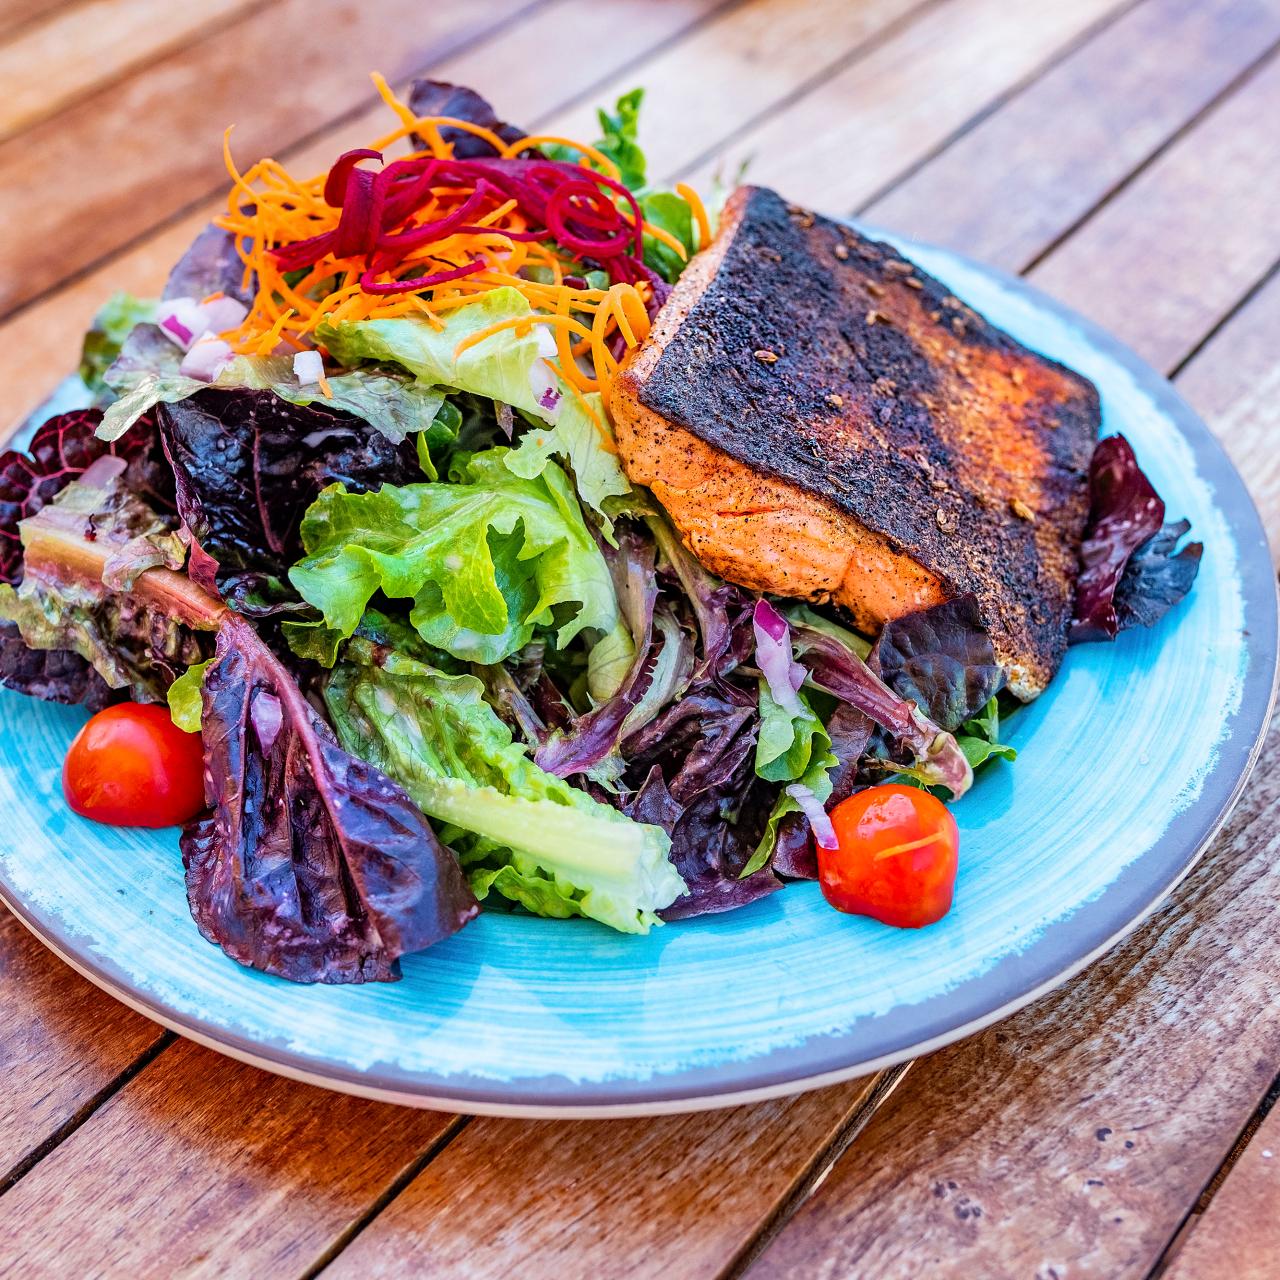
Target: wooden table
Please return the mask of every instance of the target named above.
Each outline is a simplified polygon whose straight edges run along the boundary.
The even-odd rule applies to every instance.
[[[894,1073],[752,1108],[641,1122],[531,1123],[406,1111],[298,1086],[174,1038],[80,980],[0,912],[0,1271],[14,1276],[707,1277],[1163,1277],[1182,1280],[1280,1276],[1280,1115],[1267,1114],[1280,1084],[1280,777],[1275,736],[1237,814],[1189,879],[1138,933],[1063,989],[992,1029]],[[220,130],[234,120],[240,156],[270,152],[308,171],[379,131],[368,68],[401,83],[421,72],[480,86],[512,120],[591,137],[590,107],[638,83],[650,89],[645,131],[655,173],[700,181],[750,155],[753,176],[828,211],[848,211],[1020,272],[1110,328],[1174,380],[1239,462],[1273,531],[1280,527],[1280,0],[200,0],[0,0],[0,406],[14,421],[69,369],[79,332],[112,289],[150,292],[221,195]]]

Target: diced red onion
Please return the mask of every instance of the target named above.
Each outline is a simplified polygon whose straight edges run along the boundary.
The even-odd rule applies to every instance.
[[[763,597],[756,604],[753,617],[757,664],[764,676],[775,702],[792,717],[802,716],[806,713],[796,693],[806,678],[805,669],[794,660],[789,627],[785,618]]]
[[[280,701],[276,696],[260,688],[253,696],[250,706],[250,719],[258,739],[262,755],[269,756],[282,727],[283,721],[283,712]]]
[[[562,394],[558,386],[556,377],[544,359],[536,359],[529,369],[529,383],[535,402],[539,407],[540,416],[553,425],[558,419],[561,410]]]
[[[195,299],[188,296],[165,300],[157,311],[157,324],[169,339],[183,351],[187,351],[210,327],[201,304]]]
[[[225,295],[200,304],[207,330],[219,334],[238,328],[242,324],[248,313],[248,308],[237,299]]]
[[[323,358],[317,350],[306,350],[296,353],[293,357],[293,372],[300,385],[306,386],[318,383],[324,375],[324,369]]]
[[[212,383],[234,357],[230,344],[207,332],[193,344],[184,357],[178,369],[182,375],[201,381]]]
[[[811,788],[801,783],[794,783],[786,786],[786,793],[796,801],[810,823],[817,846],[829,850],[838,848],[838,841],[834,827],[823,805]]]

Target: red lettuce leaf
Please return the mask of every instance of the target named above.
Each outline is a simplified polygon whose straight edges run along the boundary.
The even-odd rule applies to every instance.
[[[99,409],[85,409],[54,416],[37,429],[27,452],[11,450],[0,455],[0,581],[18,584],[22,577],[22,547],[18,526],[21,521],[35,515],[71,481],[82,475],[95,460],[106,455],[121,456],[130,464],[124,481],[129,487],[152,499],[172,492],[172,483],[164,484],[167,471],[159,454],[153,421],[142,419],[132,436],[110,444],[96,439],[95,431],[103,415]]]
[[[973,772],[953,735],[930,720],[914,702],[904,699],[893,690],[838,638],[805,625],[792,625],[792,636],[796,658],[808,669],[813,685],[865,714],[911,754],[916,768],[929,783],[947,787],[954,798],[963,795],[972,783]]]
[[[490,130],[508,144],[526,137],[525,131],[499,119],[488,101],[470,88],[432,79],[419,79],[412,84],[409,97],[409,107],[417,117],[444,116],[465,121]],[[486,141],[461,129],[442,127],[439,131],[443,141],[452,144],[455,159],[470,159],[496,156],[496,150]],[[536,151],[525,155],[538,155]]]
[[[1114,606],[1121,631],[1136,625],[1151,627],[1188,594],[1197,576],[1204,547],[1200,542],[1186,542],[1179,551],[1178,544],[1191,528],[1186,519],[1164,525],[1161,531],[1137,549],[1130,558],[1115,593]]]
[[[23,640],[16,625],[8,621],[0,623],[0,685],[15,692],[47,701],[82,706],[94,712],[106,707],[117,696],[88,661],[77,654],[66,650],[37,650],[29,648]]]
[[[747,795],[738,798],[733,787],[703,791],[683,805],[673,797],[664,780],[661,767],[655,764],[642,785],[623,810],[635,820],[663,827],[672,839],[670,858],[686,884],[689,892],[659,914],[667,921],[737,909],[783,887],[767,866],[742,879],[740,875],[757,846],[773,802],[773,789],[751,776],[741,781]]]
[[[280,662],[243,618],[227,613],[219,633],[215,658],[205,675],[203,732],[212,811],[188,826],[181,840],[189,903],[199,930],[237,962],[298,982],[340,983],[393,980],[399,976],[398,956],[426,948],[458,930],[480,910],[457,863],[403,790],[373,767],[345,752]]]
[[[262,615],[299,608],[296,596],[287,585],[287,570],[303,553],[298,529],[305,511],[325,486],[338,481],[354,492],[385,484],[400,485],[421,477],[413,442],[393,443],[364,420],[317,404],[298,406],[282,400],[269,391],[209,389],[177,403],[160,405],[158,415],[161,437],[177,481],[177,508],[199,549],[193,556],[193,576],[245,614]]]
[[[1192,543],[1174,556],[1176,543],[1189,527],[1185,522],[1164,531],[1165,505],[1138,464],[1131,445],[1118,434],[1099,441],[1090,464],[1090,515],[1081,549],[1081,572],[1077,581],[1075,613],[1070,632],[1070,642],[1112,639],[1123,629],[1137,624],[1151,625],[1186,595],[1196,577],[1202,546]]]
[[[920,610],[886,623],[868,661],[870,666],[900,697],[914,701],[929,719],[952,734],[983,707],[1003,687],[1004,675],[979,614],[976,597],[969,593],[928,609]]]

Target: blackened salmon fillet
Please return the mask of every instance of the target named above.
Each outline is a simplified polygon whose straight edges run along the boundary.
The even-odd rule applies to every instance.
[[[716,238],[688,265],[642,346],[624,364],[609,393],[619,450],[631,480],[651,487],[692,551],[713,571],[750,589],[842,605],[861,629],[874,633],[890,618],[972,592],[1014,693],[1027,700],[1042,691],[1063,658],[1088,504],[1087,473],[1100,422],[1098,393],[1087,379],[1023,346],[976,313],[891,247],[792,204],[764,187],[741,187],[726,204]]]

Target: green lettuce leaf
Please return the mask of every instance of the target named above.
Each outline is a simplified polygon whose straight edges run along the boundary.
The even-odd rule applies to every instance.
[[[688,260],[697,250],[697,234],[691,206],[684,198],[672,192],[651,192],[640,197],[641,208],[646,222],[671,234],[684,245],[686,253],[682,256],[669,246],[650,235],[643,237],[645,263],[673,284],[680,276]]]
[[[472,675],[450,675],[359,635],[345,646],[344,659],[328,682],[324,699],[345,749],[370,761],[400,783],[427,815],[454,828],[446,837],[460,854],[478,898],[493,890],[539,914],[556,917],[585,915],[626,933],[644,933],[659,920],[657,914],[685,890],[668,857],[670,841],[661,828],[637,823],[536,766],[483,698],[483,683]]]
[[[212,384],[179,374],[176,359],[172,367],[138,373],[114,381],[121,397],[107,407],[97,436],[108,441],[118,439],[143,415],[159,403],[176,403],[212,386],[227,389],[269,390],[282,399],[299,406],[319,402],[361,418],[397,444],[416,431],[424,434],[428,444],[443,443],[453,438],[448,412],[442,413],[444,393],[391,370],[356,369],[327,378],[332,395],[326,398],[318,386],[299,386],[289,356],[235,357]]]
[[[586,628],[613,633],[621,617],[608,568],[585,524],[567,476],[552,464],[535,479],[518,478],[505,465],[507,450],[498,448],[471,456],[458,471],[459,482],[384,487],[378,492],[351,494],[339,485],[325,489],[304,518],[300,532],[307,555],[289,575],[301,597],[321,612],[325,626],[343,637],[353,635],[374,592],[413,601],[410,621],[424,640],[462,660],[493,664],[515,653],[531,640],[535,626],[555,627],[561,648]]]
[[[513,328],[500,330],[457,355],[458,344],[472,334],[499,322],[531,317],[534,313],[527,299],[512,287],[485,292],[477,301],[450,313],[439,330],[413,317],[324,324],[317,329],[317,339],[344,365],[366,360],[398,365],[413,374],[422,384],[470,393],[509,405],[539,421],[504,458],[508,469],[525,480],[537,478],[555,455],[570,464],[582,499],[603,513],[606,499],[631,493],[611,441],[601,435],[609,430],[601,398],[593,393],[580,402],[560,380],[546,359],[546,337],[535,324],[522,333]],[[540,403],[550,390],[554,409]]]
[[[79,372],[82,379],[94,394],[110,393],[103,376],[119,354],[126,338],[136,325],[154,322],[157,304],[155,300],[138,298],[125,292],[117,292],[99,310],[83,340]]]
[[[799,803],[784,789],[779,795],[767,822],[765,831],[755,852],[738,877],[744,879],[769,863],[776,845],[779,825],[782,819],[789,814],[801,811]],[[804,772],[796,781],[808,787],[821,802],[825,803],[832,791],[831,771],[839,761],[826,745],[814,754]]]
[[[816,753],[822,757],[829,751],[831,743],[823,726],[804,693],[796,694],[803,712],[793,718],[773,697],[765,680],[759,681],[759,700],[761,723],[756,749],[755,770],[758,776],[772,782],[790,782],[802,779]]]
[[[957,742],[974,770],[992,758],[1001,758],[1016,761],[1017,753],[1013,747],[1000,743],[1000,715],[998,697],[992,696],[979,715],[965,722],[957,733]]]
[[[191,733],[200,732],[203,712],[202,697],[202,688],[205,672],[213,659],[192,665],[169,686],[167,698],[172,720],[177,727]]]

